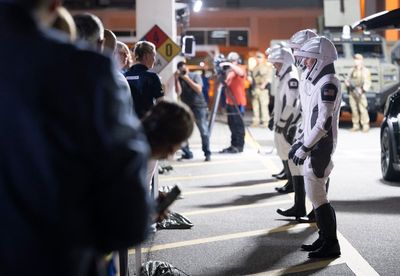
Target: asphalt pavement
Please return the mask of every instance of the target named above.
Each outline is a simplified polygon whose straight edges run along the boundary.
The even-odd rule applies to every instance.
[[[183,275],[364,275],[400,275],[399,259],[398,254],[400,247],[398,231],[400,224],[400,183],[387,183],[382,180],[380,170],[379,128],[374,127],[368,133],[350,132],[348,126],[341,126],[339,133],[339,140],[337,150],[334,156],[335,167],[331,176],[329,199],[337,211],[338,235],[342,250],[342,256],[336,259],[308,260],[307,253],[299,250],[301,243],[311,242],[317,237],[315,224],[300,224],[282,217],[276,213],[276,208],[289,208],[293,202],[293,194],[282,195],[275,192],[275,187],[281,186],[286,182],[274,180],[270,174],[280,171],[282,165],[273,147],[273,133],[266,128],[248,128],[245,151],[239,154],[221,154],[217,152],[230,144],[230,131],[221,116],[214,126],[211,138],[211,149],[213,153],[211,162],[204,162],[199,133],[196,129],[190,140],[190,145],[194,153],[194,159],[177,162],[178,155],[169,162],[174,168],[170,173],[159,175],[159,186],[179,185],[183,193],[183,198],[175,202],[170,209],[184,215],[193,222],[194,228],[187,230],[159,230],[142,245],[142,262],[159,260],[167,262],[180,270]],[[135,251],[131,250],[129,259],[130,275],[134,275],[135,267]]]

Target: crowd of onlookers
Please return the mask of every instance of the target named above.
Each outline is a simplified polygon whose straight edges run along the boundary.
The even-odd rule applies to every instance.
[[[194,158],[188,142],[195,124],[199,129],[205,161],[211,161],[210,140],[210,127],[208,122],[207,78],[190,72],[186,62],[179,62],[174,76],[176,92],[182,103],[165,101],[163,86],[157,74],[151,71],[156,60],[156,50],[153,42],[138,41],[131,50],[109,30],[105,29],[100,19],[89,13],[71,15],[57,0],[0,0],[0,108],[1,116],[0,165],[0,275],[102,275],[105,271],[104,254],[117,250],[126,256],[127,249],[143,241],[148,233],[150,223],[163,215],[153,212],[154,199],[150,199],[150,183],[157,169],[158,160],[167,158],[179,149],[183,152],[181,159]],[[305,207],[298,211],[296,200],[304,206],[305,188],[311,196],[316,215],[312,219],[322,225],[318,243],[308,248],[311,257],[338,256],[340,252],[336,237],[336,216],[326,197],[329,174],[332,168],[330,157],[336,142],[340,90],[334,72],[333,61],[338,58],[333,44],[327,39],[304,30],[296,34],[304,38],[298,46],[277,45],[269,50],[267,64],[263,53],[257,53],[257,63],[249,74],[252,85],[253,126],[271,126],[275,133],[275,141],[286,171],[289,184],[277,190],[281,192],[296,191],[295,206],[288,210],[277,210],[280,215],[299,218],[305,216]],[[220,92],[224,95],[231,138],[230,145],[219,152],[235,154],[243,151],[245,142],[244,110],[247,103],[245,89],[246,71],[237,52],[232,52],[218,65]],[[305,107],[324,115],[325,122],[318,116],[319,129],[312,125],[300,132],[299,118],[310,116]],[[279,77],[272,120],[268,108],[273,69],[271,63],[275,68],[275,75]],[[321,72],[311,84],[311,78],[299,78],[293,55],[302,57],[301,72],[307,76]],[[321,98],[309,99],[302,84],[311,86]],[[367,119],[360,118],[364,131],[368,130]],[[328,60],[315,47],[331,53]],[[319,88],[321,76],[330,81]],[[295,185],[288,189],[291,178],[292,170]],[[300,165],[310,163],[306,172]],[[326,163],[313,162],[319,158]],[[328,153],[324,152],[325,147],[332,150]]]
[[[0,2],[0,35],[2,42],[0,48],[1,69],[0,80],[1,129],[0,206],[2,222],[0,244],[0,275],[104,275],[106,268],[104,254],[114,251],[124,251],[144,240],[149,230],[149,224],[160,216],[153,211],[154,200],[150,199],[149,184],[156,167],[157,160],[166,158],[177,151],[192,133],[194,125],[193,114],[186,105],[164,100],[162,86],[157,74],[150,72],[155,60],[155,48],[152,43],[144,41],[136,43],[132,51],[109,30],[105,29],[98,17],[89,13],[72,15],[55,0],[9,0]]]

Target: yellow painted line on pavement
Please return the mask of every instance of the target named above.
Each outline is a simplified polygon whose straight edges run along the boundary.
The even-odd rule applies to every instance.
[[[254,274],[249,274],[246,276],[275,276],[287,274],[304,272],[312,270],[320,269],[325,267],[337,265],[344,264],[346,263],[344,259],[342,258],[338,258],[336,259],[331,259],[320,261],[312,262],[300,265],[293,266],[291,267],[273,270],[258,273]]]
[[[249,129],[246,129],[245,136],[245,142],[251,146],[253,148],[257,149],[259,151],[261,148],[261,146],[255,139],[248,130]]]
[[[195,162],[189,161],[188,163],[182,162],[179,164],[174,163],[173,166],[175,168],[195,167],[198,166],[204,167],[218,165],[223,164],[238,163],[242,163],[248,161],[258,161],[258,159],[256,158],[233,158],[239,156],[232,156],[232,159],[226,160],[214,160],[214,158],[211,162],[207,162],[201,161]]]
[[[281,200],[279,201],[267,202],[256,204],[249,204],[237,206],[224,207],[216,208],[210,208],[202,210],[198,210],[186,212],[181,213],[182,215],[189,216],[204,214],[208,214],[221,212],[234,211],[244,209],[258,208],[262,207],[278,205],[290,203],[293,201],[291,200]]]
[[[228,176],[243,175],[253,174],[260,173],[266,173],[268,172],[264,169],[260,170],[256,170],[241,172],[221,173],[217,174],[199,175],[184,176],[170,177],[164,177],[161,179],[161,182],[171,181],[186,180],[202,179],[213,178],[224,177]]]
[[[232,234],[228,234],[211,237],[199,239],[190,240],[179,242],[163,244],[155,245],[149,248],[142,248],[142,253],[146,253],[151,252],[176,248],[198,245],[215,242],[225,241],[229,240],[259,236],[263,236],[274,233],[296,231],[308,228],[314,227],[314,224],[292,224],[274,228],[268,229],[264,229],[252,231],[241,232]],[[135,249],[129,250],[129,254],[135,254]]]
[[[209,189],[204,189],[191,191],[187,192],[183,192],[183,196],[194,195],[200,194],[213,193],[231,191],[247,189],[254,189],[281,185],[284,181],[275,181],[273,182],[267,183],[263,183],[251,185],[246,185],[238,187],[222,187],[214,188],[210,187]]]
[[[379,275],[374,269],[359,253],[348,241],[340,232],[337,232],[339,242],[341,247],[342,257],[346,259],[346,263],[351,270],[356,274],[354,275],[371,276],[379,276]]]
[[[253,148],[259,151],[260,151],[261,147],[261,146],[253,137],[248,131],[249,130],[246,130],[245,141]],[[269,171],[278,170],[278,169],[274,162],[269,159],[265,158],[263,158],[259,155],[257,155],[259,160]]]

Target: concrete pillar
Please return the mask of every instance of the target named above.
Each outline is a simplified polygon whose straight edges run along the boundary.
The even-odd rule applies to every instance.
[[[175,7],[175,0],[136,0],[136,35],[138,39],[142,38],[154,25],[158,25],[172,40],[176,42],[176,30]],[[173,73],[177,63],[175,58],[161,71],[160,75],[162,84],[165,86],[165,92],[166,98],[176,100],[176,95],[175,91]]]
[[[387,41],[391,41],[395,42],[396,41],[400,38],[398,30],[385,30],[385,34]],[[389,11],[400,7],[400,0],[386,0],[386,2],[385,9]]]

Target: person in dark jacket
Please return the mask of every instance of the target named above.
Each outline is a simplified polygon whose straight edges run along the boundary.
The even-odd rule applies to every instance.
[[[133,52],[134,53],[135,63],[125,74],[130,87],[136,113],[140,119],[154,106],[156,102],[162,100],[164,95],[160,79],[156,73],[148,71],[148,70],[153,68],[156,58],[155,44],[147,41],[140,41],[135,44]]]
[[[145,239],[148,226],[149,213],[148,194],[145,187],[145,175],[149,149],[139,121],[130,111],[126,93],[117,85],[109,58],[88,50],[69,44],[44,29],[59,4],[58,0],[0,0],[0,61],[0,126],[2,130],[0,136],[0,275],[90,275],[95,274],[89,267],[98,267],[99,256],[104,253],[133,246]]]

